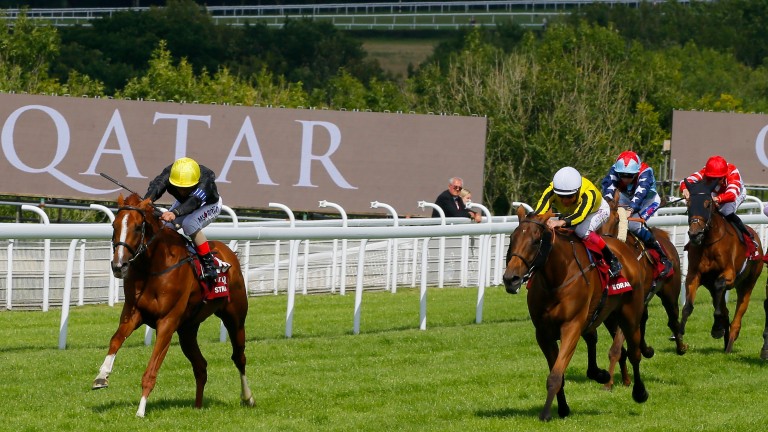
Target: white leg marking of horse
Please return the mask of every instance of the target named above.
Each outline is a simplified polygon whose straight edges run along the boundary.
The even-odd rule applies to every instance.
[[[251,407],[255,404],[252,393],[250,389],[248,384],[247,377],[242,373],[240,377],[241,379],[241,399],[243,403]]]
[[[145,414],[147,399],[146,397],[142,396],[136,415],[138,417],[144,418]]]
[[[107,355],[103,363],[100,368],[99,373],[96,378],[99,379],[107,379],[111,372],[112,371],[115,358],[115,354]]]

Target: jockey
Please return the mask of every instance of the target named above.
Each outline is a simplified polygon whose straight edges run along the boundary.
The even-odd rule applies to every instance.
[[[548,228],[553,229],[559,227],[573,227],[575,234],[586,243],[596,246],[602,252],[604,260],[609,264],[609,276],[614,277],[618,276],[622,268],[621,264],[602,238],[595,232],[608,218],[610,210],[607,202],[603,200],[597,188],[587,179],[581,176],[579,172],[572,167],[564,167],[557,171],[552,181],[539,200],[534,211],[535,214],[544,214],[552,207],[560,212],[559,218],[546,221]]]
[[[612,201],[616,190],[620,192],[618,205],[629,207],[633,218],[640,218],[645,222],[656,212],[659,207],[661,199],[656,190],[656,184],[653,169],[642,161],[635,152],[625,151],[620,154],[601,183],[603,196],[607,201]],[[660,244],[655,238],[652,231],[647,228],[646,224],[638,221],[629,221],[628,229],[644,242],[645,247],[658,251],[663,269],[659,274],[659,278],[664,278],[672,271],[672,265]]]
[[[200,165],[193,159],[185,157],[177,160],[171,165],[165,168],[162,173],[152,180],[144,197],[154,201],[161,197],[166,191],[176,199],[169,211],[164,212],[159,218],[168,223],[180,224],[184,234],[193,240],[203,268],[203,277],[207,282],[212,283],[216,280],[217,275],[213,259],[207,239],[202,230],[206,226],[216,219],[221,212],[222,200],[217,191],[214,172],[208,168]]]
[[[714,179],[718,182],[712,193],[713,201],[724,218],[736,226],[739,230],[750,238],[757,248],[759,248],[752,234],[746,227],[735,212],[746,196],[746,190],[738,169],[735,165],[728,163],[722,156],[716,155],[708,159],[704,168],[694,173],[681,182],[680,189],[687,202],[690,198],[690,193],[687,188],[685,182],[696,183],[703,180]]]

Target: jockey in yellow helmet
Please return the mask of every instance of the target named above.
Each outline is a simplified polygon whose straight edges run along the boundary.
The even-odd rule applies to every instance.
[[[150,184],[144,198],[149,198],[154,201],[161,197],[166,191],[176,199],[169,210],[160,215],[161,219],[169,223],[180,224],[184,234],[193,240],[203,268],[203,278],[211,284],[216,280],[217,274],[207,239],[202,230],[206,226],[216,219],[221,212],[222,200],[217,190],[215,182],[215,173],[210,169],[199,164],[191,158],[183,157],[164,169]]]

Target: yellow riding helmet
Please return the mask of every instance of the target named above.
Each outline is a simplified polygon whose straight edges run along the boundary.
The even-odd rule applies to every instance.
[[[190,187],[198,184],[200,177],[200,167],[196,161],[187,157],[176,160],[172,166],[169,180],[171,184],[177,187]]]

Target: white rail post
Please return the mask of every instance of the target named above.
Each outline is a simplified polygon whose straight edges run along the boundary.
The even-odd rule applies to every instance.
[[[420,330],[426,330],[427,296],[426,298],[427,290],[427,273],[428,261],[424,259],[422,260],[420,294]],[[430,238],[428,237],[423,239],[422,254],[426,258],[428,251],[428,245]]]
[[[108,281],[109,279],[108,294],[108,305],[113,307],[118,298],[119,286],[118,280],[110,271]],[[114,213],[110,209],[105,206],[98,204],[90,204],[90,209],[98,210],[106,214],[109,219],[111,224],[114,221],[115,217]],[[110,247],[110,255],[112,251]],[[111,240],[110,243],[111,246]]]
[[[357,275],[357,279],[355,293],[353,328],[353,334],[359,334],[361,315],[361,307],[363,287],[364,264],[365,248],[367,243],[367,239],[362,239],[360,242],[358,254]]]
[[[446,240],[444,236],[441,236],[439,240],[438,270],[438,287],[443,289],[444,285],[445,254],[445,246]],[[434,209],[438,212],[441,221],[440,226],[446,226],[445,214],[442,208],[435,204],[424,201],[419,201],[418,206],[423,209],[427,207]],[[425,261],[428,257],[424,257]]]
[[[389,246],[392,245],[391,267],[388,259],[387,268],[391,270],[388,275],[391,280],[391,293],[397,293],[398,255],[398,238],[388,239],[388,253],[390,249]],[[399,226],[399,219],[397,213],[394,208],[390,205],[376,201],[371,202],[371,208],[377,208],[382,207],[389,211],[389,212],[393,218],[393,225],[395,228]]]
[[[44,263],[43,286],[43,298],[42,311],[47,312],[49,308],[49,300],[50,282],[49,278],[50,274],[50,239],[44,239]],[[21,210],[31,211],[39,215],[42,223],[48,226],[49,222],[49,219],[46,213],[41,208],[30,205],[22,205]]]
[[[347,244],[348,240],[342,238],[341,258],[339,282],[339,291],[340,295],[345,295],[346,278],[347,248]],[[340,214],[342,222],[342,228],[347,228],[348,224],[347,220],[348,220],[346,211],[339,204],[327,201],[328,200],[319,201],[319,207],[323,208],[328,207],[336,209]],[[332,282],[331,293],[335,292],[335,280],[338,273],[336,271],[337,245],[338,239],[333,239],[333,249],[332,264],[333,268],[332,275]]]
[[[238,217],[232,209],[226,205],[222,205],[221,207],[223,211],[227,213],[231,217],[232,221],[233,228],[237,228],[239,223]],[[220,342],[225,342],[227,339],[227,330],[222,320],[220,323],[220,331],[219,338]],[[244,285],[246,292],[246,297],[248,292],[248,273],[245,269],[241,268],[241,272],[244,280]],[[236,252],[238,245],[237,240],[231,240],[228,245],[231,250]]]
[[[14,239],[9,239],[7,247],[7,264],[6,287],[6,306],[7,310],[12,310],[12,297],[13,259],[13,248],[15,241]]]
[[[292,333],[295,297],[296,285],[296,258],[295,256],[297,247],[297,240],[289,240],[289,268],[286,319],[286,323],[285,336],[288,338],[292,337]],[[269,202],[268,207],[278,208],[284,211],[288,216],[291,228],[295,228],[295,218],[294,214],[290,208],[283,204]]]
[[[73,260],[69,259],[68,258],[66,267],[65,280],[62,299],[62,306],[60,322],[59,341],[58,346],[61,350],[66,349],[66,344],[70,304],[71,290],[72,286]],[[77,239],[71,240],[68,252],[68,256],[72,257],[74,255],[77,244],[80,241]]]
[[[480,257],[478,267],[478,296],[476,310],[476,323],[481,323],[482,319],[484,296],[484,289],[486,285],[486,277],[489,251],[490,235],[481,234]],[[483,205],[475,203],[471,203],[466,207],[473,208],[480,208],[486,217],[487,223],[492,223],[492,217],[489,210]]]

